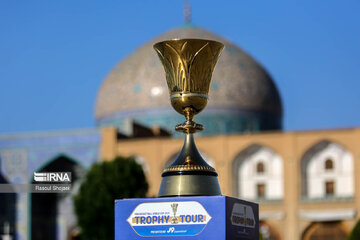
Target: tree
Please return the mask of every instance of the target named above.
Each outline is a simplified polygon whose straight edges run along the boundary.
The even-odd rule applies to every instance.
[[[259,232],[259,240],[263,240],[263,238],[261,232]]]
[[[360,238],[360,220],[359,220],[348,237],[347,240],[359,240]]]
[[[134,158],[126,158],[118,157],[112,161],[96,163],[89,170],[84,181],[81,185],[78,193],[74,198],[75,211],[78,219],[78,224],[81,229],[81,239],[92,240],[114,239],[114,200],[125,198],[140,198],[145,197],[148,187],[144,173],[141,166],[135,162]]]

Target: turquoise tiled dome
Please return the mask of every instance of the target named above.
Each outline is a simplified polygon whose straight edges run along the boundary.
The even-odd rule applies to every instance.
[[[170,130],[174,128],[175,124],[182,122],[184,118],[173,110],[170,105],[164,70],[153,48],[153,44],[160,41],[177,38],[200,38],[216,40],[225,44],[225,48],[220,57],[214,71],[209,95],[210,99],[206,109],[200,114],[195,117],[196,121],[204,125],[205,129],[201,134],[206,135],[236,133],[247,131],[278,130],[282,128],[282,106],[280,96],[274,83],[263,67],[239,47],[216,35],[203,29],[190,26],[184,26],[170,31],[145,44],[119,63],[110,73],[103,82],[97,97],[95,116],[99,126],[114,125],[120,128],[124,125],[125,119],[132,119],[147,126],[159,125]]]

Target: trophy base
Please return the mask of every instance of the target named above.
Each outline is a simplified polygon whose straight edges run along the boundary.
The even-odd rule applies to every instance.
[[[160,197],[183,196],[204,196],[221,195],[221,192],[217,176],[199,175],[171,175],[162,177],[162,180],[158,196]]]
[[[186,196],[182,197],[172,197],[133,199],[124,199],[115,201],[115,240],[200,240],[259,240],[259,217],[258,204],[230,197],[222,196]],[[176,212],[171,207],[176,204],[177,205]]]

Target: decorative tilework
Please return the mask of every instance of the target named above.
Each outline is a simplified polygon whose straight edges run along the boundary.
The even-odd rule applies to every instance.
[[[133,89],[134,93],[138,93],[141,92],[142,87],[140,87],[142,86],[138,84],[134,86],[134,91]]]
[[[153,89],[167,89],[164,70],[153,48],[153,44],[159,41],[177,38],[202,38],[216,40],[225,44],[225,50],[221,55],[213,73],[211,89],[209,93],[210,100],[206,108],[230,108],[245,112],[257,112],[248,120],[242,120],[250,117],[239,112],[231,122],[230,126],[220,126],[225,131],[205,131],[201,134],[216,134],[237,133],[247,129],[242,121],[252,122],[251,125],[260,130],[275,129],[281,128],[282,114],[282,106],[280,96],[274,83],[263,67],[244,51],[230,42],[206,30],[192,26],[187,26],[174,29],[145,44],[119,63],[104,81],[99,91],[96,106],[96,119],[99,126],[115,124],[117,126],[127,118],[134,119],[150,127],[152,123],[165,122],[177,114],[171,115],[162,120],[156,114],[158,108],[170,108],[169,95],[167,91],[156,91],[155,95]],[[262,121],[270,115],[275,117],[268,124]],[[145,111],[142,118],[136,111]],[[257,115],[262,119],[253,119]],[[230,114],[227,118],[231,118],[235,116]],[[223,115],[218,118],[224,119]],[[136,115],[127,114],[131,112]],[[231,129],[232,125],[236,128]]]
[[[260,112],[239,110],[230,108],[223,109],[208,107],[200,114],[195,116],[195,121],[205,126],[205,131],[203,131],[196,134],[199,136],[239,133],[244,132],[257,132],[263,130],[282,129],[282,119],[278,115]],[[162,127],[173,133],[175,137],[183,137],[183,134],[175,132],[174,129],[175,125],[184,121],[184,117],[181,115],[170,109],[164,108],[156,108],[144,110],[124,112],[120,115],[114,115],[111,119],[110,115],[99,123],[103,126],[117,126],[121,132],[128,132],[126,119],[130,118],[141,124],[149,127],[157,125]]]

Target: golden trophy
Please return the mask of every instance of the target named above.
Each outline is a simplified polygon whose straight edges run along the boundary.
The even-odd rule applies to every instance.
[[[178,204],[174,204],[176,203],[172,204],[171,205],[172,209],[174,214],[174,216],[171,221],[171,223],[176,224],[179,222],[176,216],[176,215]]]
[[[156,43],[154,47],[162,63],[166,73],[166,78],[169,91],[171,104],[176,111],[185,116],[186,120],[185,122],[176,126],[174,130],[185,133],[185,139],[183,147],[176,159],[171,165],[164,169],[162,176],[162,180],[159,192],[159,197],[172,196],[220,195],[221,193],[215,169],[208,165],[202,157],[197,149],[194,139],[194,133],[204,129],[202,125],[194,122],[193,117],[206,107],[208,100],[208,94],[213,70],[221,52],[224,47],[222,43],[210,40],[196,39],[177,39]]]

